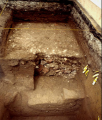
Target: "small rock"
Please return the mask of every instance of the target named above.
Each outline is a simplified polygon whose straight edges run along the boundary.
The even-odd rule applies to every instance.
[[[71,64],[73,65],[71,66],[76,68],[76,65],[75,64]]]
[[[79,63],[75,60],[73,60],[73,63],[76,63],[74,64]]]
[[[36,65],[35,62],[30,61],[29,64],[30,62],[30,64],[35,66]]]
[[[61,71],[57,74],[61,75],[63,73]]]
[[[60,66],[56,65],[55,64],[54,69],[58,69],[59,67]]]
[[[47,74],[47,76],[53,76],[57,73],[52,69],[50,69],[50,70]]]
[[[37,68],[39,68],[39,66],[34,67]]]
[[[76,70],[75,70],[70,73],[75,74],[76,74]]]
[[[19,64],[19,60],[11,60],[7,62],[9,63],[8,64],[11,66],[15,66]]]
[[[59,70],[54,71],[57,73],[61,71]]]
[[[7,74],[3,79],[4,82],[8,84],[13,84],[11,85],[15,84],[15,82],[14,75],[12,74]]]
[[[68,77],[64,75],[63,77],[67,79]]]
[[[45,67],[44,66],[42,72],[45,74],[49,72],[49,68]]]
[[[44,65],[47,63],[46,61],[42,60],[41,59],[41,64]]]
[[[55,63],[51,63],[48,65],[50,68],[54,68],[56,64]]]
[[[65,69],[63,73],[65,74],[67,74],[71,73],[71,70],[67,69],[66,70]]]
[[[76,70],[73,71],[69,74],[68,75],[71,79],[75,77],[76,73]]]
[[[63,64],[61,64],[60,67],[61,69],[65,69],[67,67]]]
[[[52,63],[53,61],[53,59],[47,59],[46,62],[48,63]]]
[[[91,65],[91,61],[88,61],[88,65]]]
[[[39,67],[38,72],[41,72],[42,71],[44,66],[40,64]]]
[[[63,69],[61,69],[61,71],[63,74],[65,70]]]
[[[26,62],[24,61],[20,61],[20,64],[24,65]]]
[[[67,58],[64,58],[65,61],[67,61]]]

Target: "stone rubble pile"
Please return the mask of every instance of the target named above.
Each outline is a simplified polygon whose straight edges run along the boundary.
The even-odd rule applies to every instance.
[[[77,73],[78,69],[79,71],[80,64],[76,61],[78,60],[73,60],[66,58],[61,58],[57,59],[51,58],[43,58],[45,59],[40,59],[38,63],[38,61],[36,62],[35,73],[37,73],[37,75],[41,75],[52,76],[62,76],[66,78],[70,78],[68,79],[74,78]]]

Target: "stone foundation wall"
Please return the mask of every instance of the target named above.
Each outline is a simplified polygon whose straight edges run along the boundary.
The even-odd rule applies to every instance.
[[[64,57],[66,58],[55,57],[51,57],[49,58],[44,58],[39,60],[38,65],[36,65],[35,70],[35,76],[36,74],[40,75],[53,76],[64,76],[62,77],[67,78],[69,79],[74,78],[78,71],[81,64],[82,63],[78,62],[80,61],[74,58],[68,58]]]

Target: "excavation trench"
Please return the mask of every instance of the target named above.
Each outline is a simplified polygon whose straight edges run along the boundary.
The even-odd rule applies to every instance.
[[[1,88],[4,88],[1,90],[2,96],[0,99],[4,100],[1,102],[4,106],[2,116],[2,120],[33,120],[37,119],[42,120],[44,119],[49,120],[74,120],[81,119],[85,116],[84,120],[93,119],[95,117],[91,115],[92,111],[87,111],[91,106],[85,106],[86,96],[86,92],[85,87],[83,81],[87,78],[82,72],[84,66],[88,64],[85,54],[89,55],[88,54],[89,48],[85,47],[86,43],[85,43],[83,52],[83,47],[79,39],[82,39],[84,42],[84,38],[80,32],[80,28],[76,24],[72,16],[71,17],[71,12],[69,9],[67,12],[59,11],[52,12],[46,11],[31,11],[27,12],[14,10],[12,13],[12,22],[5,27],[12,27],[4,33],[7,37],[1,42],[1,47],[0,70]],[[93,80],[91,74],[88,79],[91,81]],[[90,75],[92,72],[91,67],[90,69]],[[86,113],[86,116],[80,114],[82,114]],[[89,66],[91,65],[89,62]]]

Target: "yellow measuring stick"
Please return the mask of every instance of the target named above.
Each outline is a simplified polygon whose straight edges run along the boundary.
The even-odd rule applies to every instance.
[[[85,73],[86,77],[88,75],[89,71],[88,69]]]
[[[98,73],[94,75],[92,76],[95,77],[96,77],[100,74]]]
[[[88,66],[87,64],[84,68],[83,74],[84,73],[85,73],[88,67]]]
[[[92,84],[92,85],[96,85],[95,84],[98,78],[98,75],[94,80]]]
[[[95,73],[99,72],[100,71],[96,71]]]

